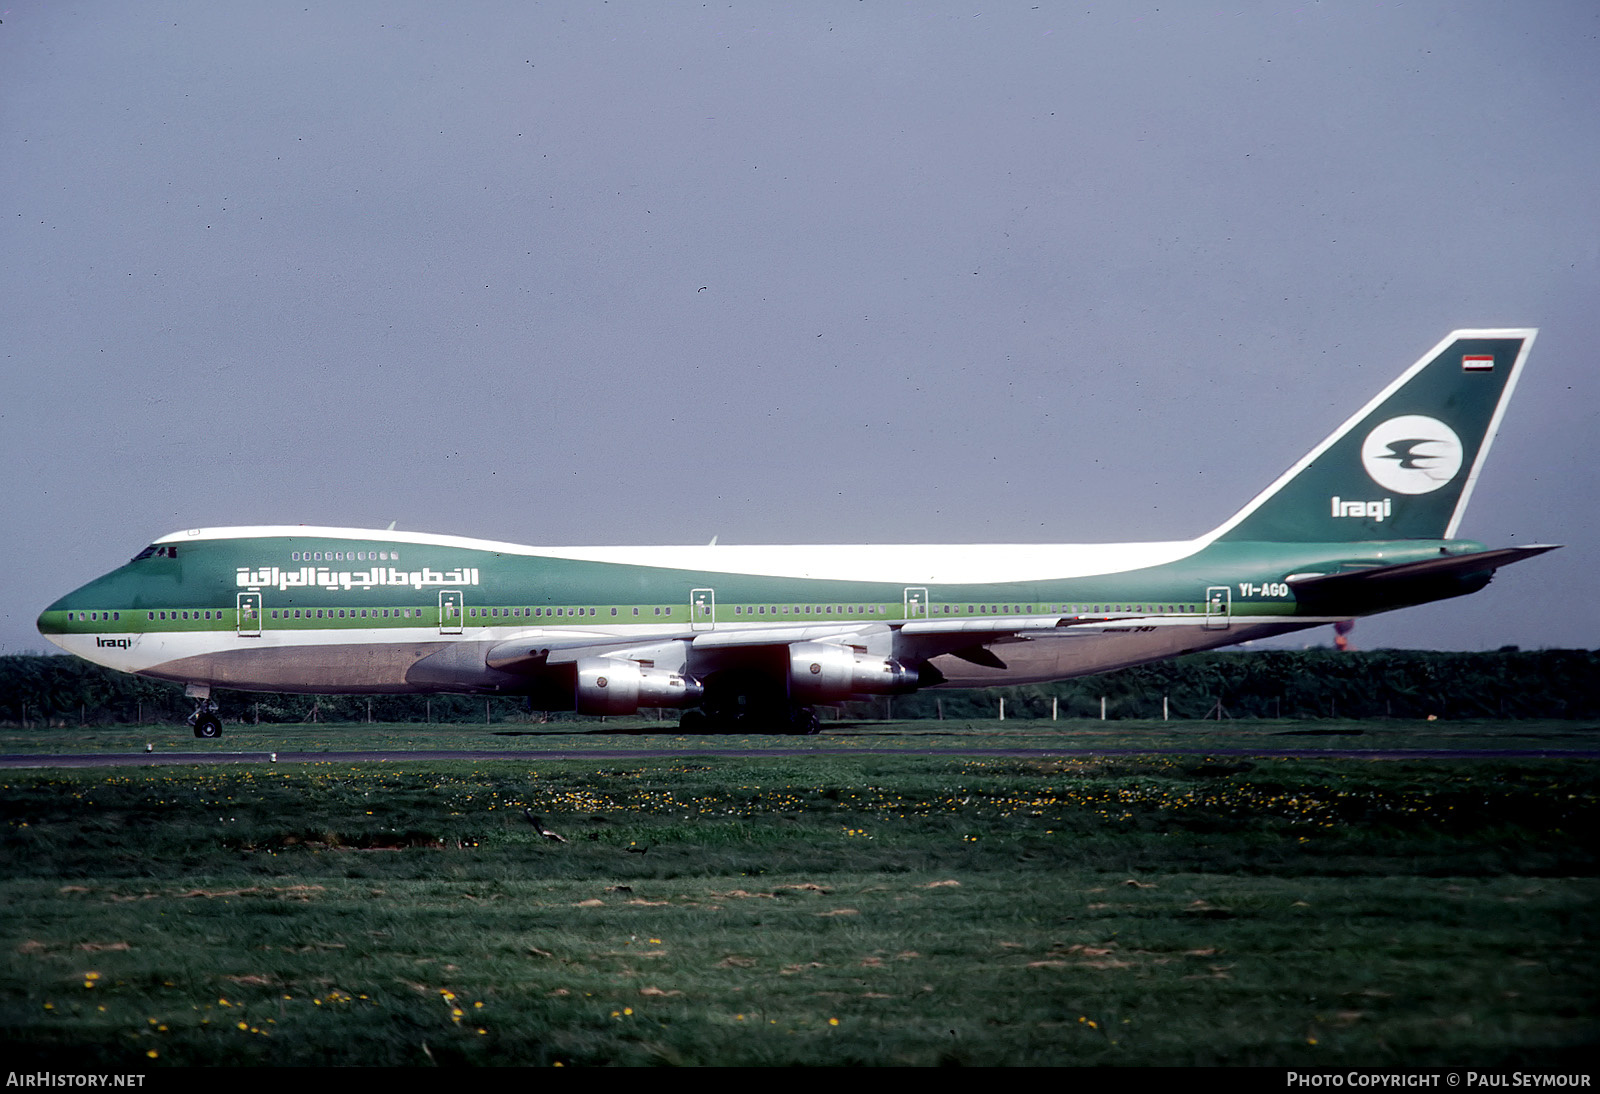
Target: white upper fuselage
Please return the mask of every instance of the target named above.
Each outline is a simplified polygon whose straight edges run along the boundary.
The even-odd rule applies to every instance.
[[[703,572],[800,579],[921,584],[980,584],[1031,581],[1113,574],[1154,566],[1186,557],[1205,545],[1207,538],[1186,541],[1088,544],[969,544],[578,546],[544,547],[439,534],[312,526],[244,526],[187,530],[162,537],[157,543],[183,544],[223,539],[313,537],[348,542],[377,541],[467,549],[512,555]]]

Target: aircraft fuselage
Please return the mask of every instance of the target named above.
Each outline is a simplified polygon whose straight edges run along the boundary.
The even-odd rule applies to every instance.
[[[165,537],[143,556],[60,599],[40,616],[40,631],[67,651],[116,669],[165,679],[250,690],[329,693],[465,691],[548,692],[527,658],[497,660],[488,652],[518,641],[530,646],[663,646],[657,665],[704,676],[773,632],[772,644],[878,632],[873,645],[900,662],[933,662],[947,687],[1033,682],[1094,672],[1349,618],[1333,604],[1308,612],[1286,579],[1481,552],[1472,541],[1376,541],[1335,544],[1170,543],[1118,545],[844,546],[543,549],[422,534],[296,527],[202,530]],[[1001,630],[1015,633],[995,649],[999,666],[964,660],[949,649],[970,628],[974,647]],[[1465,573],[1428,598],[1470,592],[1483,582]],[[1398,588],[1387,605],[1363,604],[1363,613],[1415,602]],[[644,562],[665,555],[674,566]]]

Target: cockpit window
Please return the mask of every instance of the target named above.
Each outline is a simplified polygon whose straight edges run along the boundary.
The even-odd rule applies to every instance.
[[[138,561],[152,557],[158,557],[177,558],[177,545],[165,544],[152,544],[136,555],[131,561]]]

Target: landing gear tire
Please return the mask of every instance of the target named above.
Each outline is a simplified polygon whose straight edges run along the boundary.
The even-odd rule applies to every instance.
[[[219,708],[216,702],[210,697],[208,688],[202,690],[195,686],[191,686],[190,695],[196,698],[197,704],[194,712],[187,721],[193,726],[194,737],[214,740],[222,735],[222,722],[218,714]]]
[[[691,734],[703,734],[710,731],[708,715],[702,710],[694,709],[685,712],[681,715],[679,725],[680,732]]]
[[[820,718],[813,707],[792,707],[789,712],[789,719],[790,733],[796,735],[814,735],[820,733]]]

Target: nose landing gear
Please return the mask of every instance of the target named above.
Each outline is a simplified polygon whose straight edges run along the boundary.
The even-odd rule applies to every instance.
[[[195,738],[216,739],[222,736],[222,724],[217,703],[211,699],[209,686],[199,685],[189,685],[186,689],[186,694],[197,701],[196,709],[187,720],[193,728]]]

